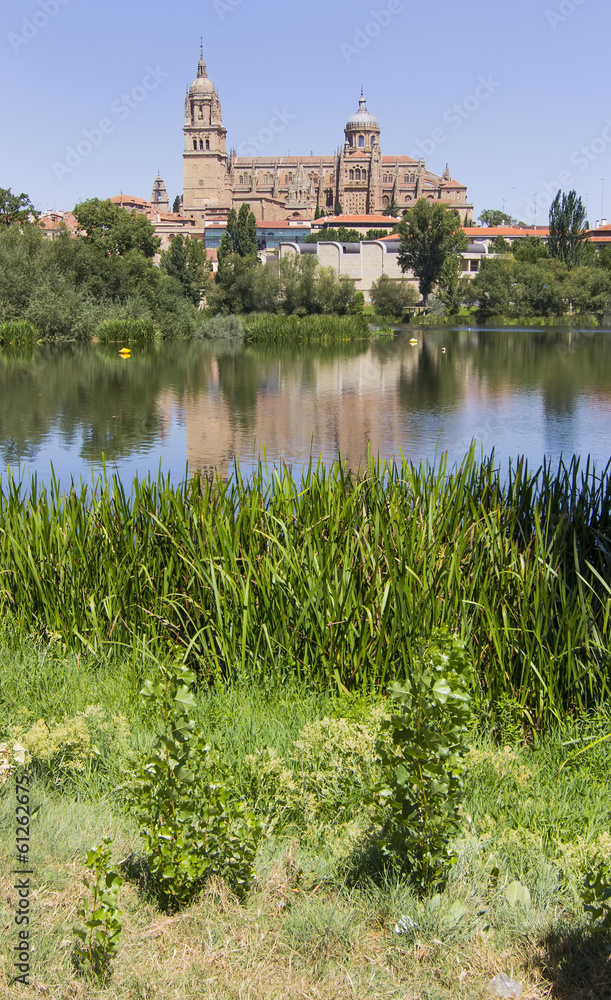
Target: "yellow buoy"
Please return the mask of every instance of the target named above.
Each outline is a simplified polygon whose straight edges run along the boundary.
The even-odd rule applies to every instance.
[[[131,353],[130,349],[126,348],[124,348],[119,351],[119,355],[125,358],[130,357]]]
[[[418,340],[414,338],[413,338],[411,339],[410,339],[409,343],[413,345],[418,344]]]

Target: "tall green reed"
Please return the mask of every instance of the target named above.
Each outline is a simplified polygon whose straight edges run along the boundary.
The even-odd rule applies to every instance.
[[[57,636],[70,647],[94,650],[146,642],[159,651],[176,648],[210,681],[241,677],[275,684],[290,678],[318,687],[373,691],[409,674],[418,642],[442,625],[456,631],[466,642],[478,675],[480,709],[492,712],[498,698],[510,696],[533,724],[596,704],[609,693],[609,641],[611,598],[608,587],[611,534],[611,465],[600,476],[588,463],[582,472],[577,458],[553,471],[547,464],[533,474],[519,461],[504,479],[492,458],[477,462],[473,448],[459,468],[374,461],[359,472],[311,464],[298,482],[286,470],[269,475],[262,465],[248,483],[238,473],[229,483],[196,477],[176,488],[166,479],[134,481],[130,494],[118,479],[103,480],[97,490],[75,489],[64,495],[55,481],[48,490],[33,483],[29,492],[11,477],[2,485],[0,499],[0,609],[25,631]]]
[[[243,317],[244,329],[244,338],[248,343],[267,344],[318,344],[329,345],[369,339],[370,335],[367,319],[362,315],[335,316],[331,315],[289,316],[273,314],[254,314]]]

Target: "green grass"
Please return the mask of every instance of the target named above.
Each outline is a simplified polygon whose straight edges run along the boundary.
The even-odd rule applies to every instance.
[[[41,334],[29,320],[13,320],[0,323],[0,345],[5,344],[12,344],[17,346],[34,344],[41,338]]]
[[[317,690],[376,691],[409,672],[417,644],[443,625],[465,638],[478,680],[476,698],[480,711],[492,720],[503,698],[510,698],[520,716],[534,725],[597,705],[608,694],[611,593],[607,580],[611,546],[611,470],[580,469],[579,462],[531,473],[520,461],[505,479],[492,460],[475,461],[473,450],[458,469],[373,462],[356,474],[339,465],[310,467],[301,481],[260,468],[248,484],[238,475],[229,483],[199,479],[172,488],[168,481],[135,481],[129,494],[118,480],[104,481],[93,495],[84,487],[64,495],[55,482],[48,491],[33,483],[29,492],[9,477],[0,486],[0,611],[20,632],[58,640],[76,651],[149,650],[156,655],[178,648],[208,682],[240,678],[272,687],[291,679]]]
[[[3,682],[0,739],[41,715],[49,725],[98,703],[129,718],[129,738],[114,772],[92,763],[58,788],[52,775],[37,767],[31,803],[40,807],[31,830],[34,863],[33,932],[36,949],[32,978],[36,991],[62,999],[77,995],[123,1000],[129,997],[236,1000],[240,995],[259,1000],[287,997],[456,1000],[487,997],[487,984],[500,970],[514,976],[530,1000],[607,1000],[611,995],[608,939],[588,926],[577,890],[597,853],[611,857],[610,818],[611,744],[601,744],[581,756],[570,756],[610,727],[610,714],[576,717],[542,734],[516,734],[507,711],[501,738],[512,739],[512,746],[495,746],[487,736],[475,733],[469,756],[462,830],[457,843],[459,858],[441,895],[417,898],[403,879],[373,877],[349,864],[370,820],[361,798],[335,805],[339,776],[350,775],[361,794],[360,776],[371,770],[366,741],[359,752],[361,728],[376,730],[380,700],[311,692],[306,686],[199,686],[195,714],[206,736],[233,772],[238,789],[253,801],[258,788],[245,758],[273,750],[282,766],[267,772],[266,796],[259,795],[257,809],[275,816],[276,825],[258,850],[256,885],[243,906],[220,883],[211,884],[202,899],[172,918],[163,917],[131,882],[120,891],[126,924],[111,983],[103,993],[77,979],[69,964],[71,932],[81,894],[85,854],[106,835],[114,838],[113,859],[118,862],[139,847],[138,832],[116,788],[118,772],[129,781],[130,761],[149,747],[156,724],[136,695],[141,679],[155,670],[147,659],[67,655],[55,641],[45,648],[13,638],[5,628],[0,649]],[[11,783],[0,787],[0,921],[11,931],[15,899],[10,872],[14,803]],[[23,994],[8,985],[8,949],[3,949],[0,965],[0,994],[10,1000]],[[529,890],[531,903],[511,905],[506,889],[516,879]],[[292,781],[295,791],[292,810],[285,809],[285,793]],[[37,680],[20,694],[19,679],[31,675]],[[315,742],[323,731],[336,732],[334,740]]]
[[[117,343],[150,344],[160,339],[161,335],[152,320],[146,319],[116,319],[110,318],[105,320],[97,327],[95,335],[101,343]]]
[[[300,317],[269,314],[256,314],[243,317],[245,342],[256,344],[277,344],[288,345],[305,344],[318,345],[341,344],[354,341],[361,341],[369,339],[369,331],[367,319],[363,315],[345,316],[317,315]]]

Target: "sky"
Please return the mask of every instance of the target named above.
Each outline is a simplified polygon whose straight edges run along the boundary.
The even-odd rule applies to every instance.
[[[39,210],[67,210],[88,197],[106,198],[122,193],[149,199],[157,172],[164,178],[171,202],[182,190],[184,92],[196,75],[201,36],[208,70],[220,97],[228,145],[244,155],[331,155],[343,142],[346,119],[357,109],[361,87],[381,126],[381,153],[424,157],[428,169],[441,174],[448,161],[452,176],[467,186],[475,217],[485,208],[499,208],[527,223],[547,224],[549,206],[558,189],[575,189],[586,204],[590,223],[611,215],[611,97],[605,48],[611,24],[610,0],[436,0],[435,4],[402,0],[176,0],[171,4],[155,0],[3,0],[0,15],[0,187],[26,192]]]

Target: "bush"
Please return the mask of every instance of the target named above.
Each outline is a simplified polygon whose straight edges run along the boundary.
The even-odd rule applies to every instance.
[[[390,693],[399,710],[381,724],[382,739],[378,746],[383,776],[376,790],[375,799],[383,825],[376,836],[377,844],[393,866],[406,873],[417,891],[426,891],[443,880],[455,859],[449,842],[459,829],[466,755],[468,751],[466,737],[471,721],[469,689],[472,673],[463,643],[456,638],[441,634],[423,653],[405,682],[392,686]]]
[[[384,274],[371,285],[371,300],[376,313],[381,316],[399,319],[403,317],[409,307],[415,305],[420,301],[420,297],[415,287],[403,279],[395,280]]]
[[[253,862],[263,826],[233,790],[233,783],[213,757],[190,716],[195,703],[191,688],[196,676],[178,663],[172,667],[161,667],[162,677],[158,684],[147,681],[141,693],[144,699],[161,710],[164,725],[153,753],[141,764],[129,796],[136,815],[141,824],[145,859],[159,904],[165,912],[173,912],[188,904],[201,892],[208,879],[214,875],[222,877],[238,895],[244,895],[251,886],[254,875]]]

